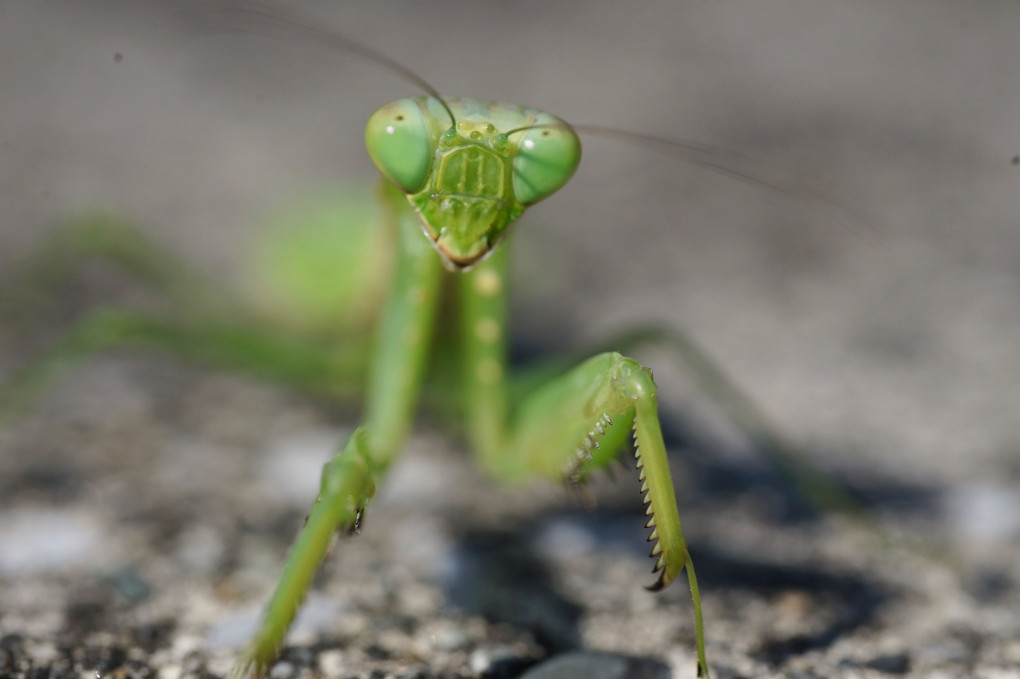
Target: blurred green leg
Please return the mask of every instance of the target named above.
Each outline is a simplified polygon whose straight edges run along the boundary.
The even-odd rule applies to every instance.
[[[145,233],[122,220],[107,214],[95,213],[71,218],[44,239],[35,252],[4,278],[6,292],[0,295],[3,307],[11,307],[25,315],[38,308],[45,308],[71,281],[80,268],[90,260],[101,259],[112,263],[136,281],[159,293],[182,310],[195,315],[214,312],[223,320],[225,312],[238,317],[248,313],[242,301],[222,283],[202,273],[148,237]]]
[[[735,425],[741,429],[772,466],[812,508],[822,513],[837,512],[861,516],[864,510],[845,488],[786,437],[749,395],[683,330],[662,326],[652,326],[630,330],[596,345],[594,351],[615,349],[628,354],[649,346],[660,346],[670,351],[677,363],[694,383]],[[516,373],[510,387],[512,402],[517,402],[538,385],[564,372],[588,352],[578,353],[539,362]]]
[[[33,406],[54,379],[105,351],[119,348],[140,349],[157,352],[219,368],[226,368],[274,381],[302,391],[334,399],[349,400],[363,379],[359,357],[355,346],[343,351],[252,326],[199,319],[184,321],[167,321],[134,311],[119,309],[104,309],[92,312],[76,323],[47,349],[13,372],[0,386],[0,427],[8,426]]]
[[[399,227],[399,251],[395,281],[378,331],[368,383],[364,425],[356,430],[347,444],[323,469],[320,492],[305,524],[290,552],[283,574],[269,603],[257,634],[241,654],[230,673],[231,677],[263,677],[277,656],[298,608],[302,602],[337,530],[354,526],[374,494],[377,482],[399,450],[407,434],[419,393],[435,319],[441,269],[439,260],[421,234],[416,215],[408,209],[406,199],[393,189],[386,189],[385,201]]]
[[[687,333],[675,328],[650,327],[636,329],[618,338],[619,346],[630,348],[645,345],[660,345],[671,351],[676,361],[698,387],[744,432],[777,472],[787,480],[804,501],[821,513],[838,512],[862,517],[864,509],[837,481],[787,438],[758,405]]]

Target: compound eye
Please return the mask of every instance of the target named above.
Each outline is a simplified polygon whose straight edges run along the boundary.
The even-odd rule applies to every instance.
[[[554,126],[539,126],[522,133],[514,163],[513,184],[517,200],[524,205],[530,205],[543,199],[559,190],[573,175],[580,161],[581,149],[577,135],[568,124],[561,122]]]
[[[433,154],[433,142],[431,133],[422,110],[413,99],[401,99],[379,108],[369,119],[365,133],[366,147],[371,159],[379,171],[407,193],[416,193],[424,187],[430,170]]]

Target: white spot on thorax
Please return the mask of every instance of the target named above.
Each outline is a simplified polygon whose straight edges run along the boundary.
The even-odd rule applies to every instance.
[[[501,277],[496,273],[489,270],[478,271],[475,276],[474,285],[477,292],[483,296],[490,297],[497,295],[501,289]]]
[[[482,318],[477,323],[475,327],[475,332],[478,339],[487,343],[496,341],[501,336],[501,329],[499,323],[495,320],[491,318]]]
[[[494,359],[483,359],[477,364],[476,371],[477,378],[483,383],[490,385],[496,383],[500,378],[502,374],[502,369],[499,363]]]

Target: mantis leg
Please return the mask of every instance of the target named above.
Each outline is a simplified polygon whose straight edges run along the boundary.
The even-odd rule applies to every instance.
[[[810,507],[820,512],[837,512],[860,516],[863,512],[861,506],[842,486],[785,436],[757,404],[717,362],[682,329],[662,326],[638,327],[597,345],[596,350],[614,348],[623,352],[637,351],[646,346],[660,346],[670,351],[677,364],[693,382],[735,425],[741,429],[772,466]],[[530,367],[515,376],[511,386],[511,401],[515,403],[544,381],[562,373],[581,359],[580,354],[555,358]]]
[[[166,320],[126,309],[102,309],[86,315],[42,353],[20,367],[0,386],[0,427],[7,426],[31,408],[55,377],[85,362],[104,351],[116,348],[145,349],[220,368],[226,368],[274,381],[305,392],[335,400],[351,400],[362,377],[358,355],[251,325],[235,324],[208,319]]]
[[[320,319],[314,312],[337,297],[360,296],[360,307],[375,313],[378,273],[388,271],[389,256],[380,260],[379,246],[393,239],[393,229],[379,227],[380,212],[363,198],[349,195],[309,204],[298,211],[292,210],[278,236],[267,242],[261,250],[276,257],[261,257],[260,282],[279,297],[277,306],[291,315],[283,319],[256,309],[222,282],[208,276],[148,237],[143,231],[114,216],[100,213],[73,216],[39,245],[34,253],[4,276],[0,291],[0,312],[5,322],[27,321],[40,314],[70,286],[84,265],[95,262],[114,268],[128,277],[133,287],[143,287],[159,296],[160,314],[116,309],[89,310],[40,353],[5,377],[0,386],[0,427],[28,410],[54,379],[104,350],[125,347],[152,351],[273,381],[326,400],[354,401],[364,384],[368,340],[363,328],[364,314],[348,313],[346,305],[330,305],[329,319]],[[325,270],[338,272],[326,278],[317,297],[308,288],[307,279]]]
[[[169,302],[190,313],[214,312],[222,317],[226,309],[240,311],[244,305],[231,291],[211,277],[203,274],[156,243],[138,229],[111,215],[96,213],[74,218],[43,241],[35,253],[8,278],[6,287],[17,291],[19,299],[3,299],[5,306],[42,306],[57,296],[57,290],[66,286],[79,268],[88,260],[102,258],[114,264],[137,281],[158,292]]]
[[[464,277],[460,286],[462,315],[462,374],[469,438],[487,469],[496,476],[511,481],[538,475],[570,484],[580,484],[590,472],[613,463],[619,450],[632,438],[650,530],[651,552],[659,578],[649,589],[662,590],[686,568],[693,602],[699,677],[708,677],[699,587],[682,530],[658,415],[657,391],[650,371],[634,360],[613,352],[601,353],[535,388],[510,414],[506,406],[504,320],[506,255],[505,249]]]
[[[399,247],[395,280],[378,332],[369,376],[364,424],[354,432],[344,448],[324,467],[318,496],[288,557],[283,574],[268,605],[256,636],[243,651],[231,671],[231,677],[263,676],[277,656],[296,613],[304,598],[337,530],[354,527],[374,494],[377,482],[399,450],[407,434],[419,394],[435,318],[441,270],[440,261],[421,234],[416,215],[406,208],[406,198],[388,187],[386,200],[397,223]]]
[[[684,330],[664,327],[637,328],[618,339],[621,346],[660,345],[672,351],[676,361],[692,380],[748,437],[773,467],[814,510],[821,512],[838,512],[860,517],[865,512],[858,502],[829,474],[813,462],[806,454],[790,441],[746,392]]]

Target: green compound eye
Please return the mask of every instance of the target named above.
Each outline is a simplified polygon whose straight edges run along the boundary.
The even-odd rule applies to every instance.
[[[565,122],[560,126],[541,126],[524,132],[519,142],[517,154],[514,160],[513,186],[517,200],[524,205],[529,205],[545,198],[557,191],[572,177],[579,163],[581,155],[580,143],[575,133]]]
[[[424,185],[429,173],[433,155],[433,142],[431,132],[424,115],[416,102],[410,99],[402,99],[382,106],[370,117],[365,130],[366,147],[370,157],[378,170],[407,193],[417,193]]]

